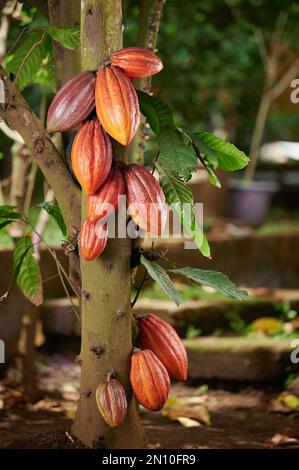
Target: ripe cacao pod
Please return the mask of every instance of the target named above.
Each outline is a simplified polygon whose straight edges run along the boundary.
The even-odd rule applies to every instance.
[[[111,56],[111,64],[118,67],[122,69],[126,75],[130,78],[145,78],[156,74],[162,70],[163,65],[160,59],[152,52],[146,49],[137,47],[130,47],[117,51],[113,52]]]
[[[150,314],[144,316],[139,319],[138,323],[140,344],[145,349],[151,349],[163,364],[171,377],[177,380],[187,380],[188,364],[187,353],[181,340],[172,326],[155,315]]]
[[[116,379],[111,379],[106,382],[100,383],[96,390],[96,400],[98,408],[102,417],[107,424],[112,428],[120,426],[123,422],[126,416],[127,412],[127,402],[126,395],[125,391],[123,387]]]
[[[80,238],[80,247],[82,256],[85,260],[90,261],[101,255],[106,247],[108,236],[107,228],[107,224],[93,223],[88,217],[84,222],[81,229]]]
[[[170,381],[168,373],[166,369],[162,363],[152,351],[148,350],[144,350],[133,353],[131,360],[131,364],[130,379],[133,391],[139,403],[149,410],[154,411],[160,410],[164,405],[168,397],[170,388]]]
[[[86,122],[82,125],[77,133],[72,146],[71,157],[73,171],[82,188],[86,194],[94,194],[105,181],[110,171],[112,162],[112,148],[110,140],[107,134],[101,127],[97,117]]]
[[[137,225],[149,233],[159,235],[164,230],[167,219],[167,207],[164,195],[159,184],[151,173],[142,166],[137,164],[131,164],[124,169],[124,173],[127,189],[127,203],[128,213]]]
[[[120,68],[111,66],[109,67],[103,67],[99,69],[96,81],[95,99],[96,105],[96,111],[101,124],[108,134],[123,145],[128,145],[135,135],[139,126],[140,122],[139,104],[136,92],[129,78],[124,74]]]
[[[92,195],[87,196],[86,201],[86,205],[88,216],[94,223],[102,219],[107,219],[112,212],[118,210],[119,198],[120,196],[124,196],[126,194],[126,190],[125,183],[123,175],[121,171],[117,166],[111,169],[110,173],[104,183],[96,193]]]
[[[95,90],[95,74],[91,72],[82,72],[68,81],[55,95],[49,108],[47,118],[47,128],[48,132],[67,131],[77,127],[80,123],[86,119],[93,109],[95,104],[95,100],[94,96]]]

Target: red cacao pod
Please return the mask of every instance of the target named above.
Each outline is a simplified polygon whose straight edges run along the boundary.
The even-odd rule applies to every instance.
[[[164,230],[167,218],[167,207],[164,195],[159,184],[151,173],[142,166],[137,164],[131,164],[124,169],[124,173],[127,189],[127,205],[129,214],[136,224],[149,233],[154,234],[159,234]]]
[[[130,47],[117,51],[113,52],[111,56],[111,64],[118,67],[122,69],[126,75],[130,78],[145,78],[156,74],[162,70],[163,65],[160,59],[152,52],[146,49],[137,47]]]
[[[125,391],[123,387],[116,379],[111,379],[106,382],[100,383],[97,388],[96,393],[96,400],[98,408],[102,417],[107,424],[112,428],[120,426],[123,422],[126,416],[127,412],[127,402],[126,395]]]
[[[84,222],[81,229],[80,238],[80,247],[82,256],[85,260],[90,261],[101,255],[106,247],[108,236],[107,228],[107,224],[93,223],[88,217]]]
[[[86,194],[94,194],[105,181],[110,171],[112,162],[112,148],[110,140],[107,134],[101,127],[97,117],[92,120],[85,122],[78,131],[74,140],[71,153],[72,167],[74,173]]]
[[[91,72],[82,72],[68,81],[55,95],[49,108],[47,118],[47,128],[48,132],[67,131],[76,127],[84,121],[94,108],[95,102],[94,94],[95,90],[95,74]]]
[[[131,364],[130,379],[133,391],[139,403],[149,410],[154,411],[160,410],[164,405],[168,397],[170,388],[170,381],[168,373],[166,369],[162,363],[152,351],[148,350],[143,350],[133,354],[131,360]]]
[[[117,141],[124,145],[128,145],[132,140],[136,133],[140,123],[139,103],[136,92],[129,78],[117,67],[112,66],[108,67],[103,67],[99,69],[96,81],[95,99],[96,105],[96,111],[101,124],[108,134],[112,136]]]
[[[95,222],[108,217],[113,211],[118,209],[119,199],[120,196],[124,196],[126,194],[126,190],[125,183],[123,175],[121,171],[117,166],[111,169],[110,173],[104,183],[97,192],[93,195],[87,196],[86,201],[86,206],[88,215],[93,222]]]
[[[172,326],[155,315],[150,314],[140,318],[138,323],[140,343],[143,349],[151,349],[164,365],[171,377],[177,380],[187,380],[188,364],[187,353],[181,340]]]

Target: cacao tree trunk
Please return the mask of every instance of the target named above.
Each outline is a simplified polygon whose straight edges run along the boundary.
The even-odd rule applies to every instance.
[[[103,256],[93,261],[86,261],[81,257],[82,301],[82,339],[80,359],[81,363],[81,387],[79,404],[72,431],[86,446],[94,448],[137,448],[144,447],[145,443],[136,403],[133,397],[129,381],[130,359],[132,348],[132,330],[130,269],[131,239],[110,239]],[[82,0],[81,5],[81,61],[83,70],[96,70],[101,62],[107,60],[110,52],[122,47],[122,10],[121,0],[90,0],[86,2]],[[107,374],[112,368],[116,372],[117,378],[125,388],[128,401],[128,413],[124,422],[119,428],[111,429],[103,421],[97,409],[95,397],[95,391],[99,382],[106,380]],[[118,160],[125,160],[125,151],[117,144],[115,150]],[[86,219],[85,198],[83,193],[82,202],[82,220]]]

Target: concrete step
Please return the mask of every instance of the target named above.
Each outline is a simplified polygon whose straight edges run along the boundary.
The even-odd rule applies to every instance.
[[[253,297],[247,301],[240,301],[228,298],[224,298],[220,300],[213,300],[203,301],[199,300],[185,301],[178,307],[172,302],[164,300],[141,299],[137,301],[134,311],[135,314],[140,315],[150,313],[156,314],[173,325],[182,336],[185,336],[190,325],[200,329],[202,335],[209,335],[218,329],[226,331],[230,330],[230,314],[238,315],[247,324],[262,316],[271,316],[276,317],[280,315],[278,305],[282,305],[287,302],[292,309],[299,311],[299,290],[275,290],[275,296],[269,297]]]
[[[183,340],[189,357],[189,377],[193,379],[204,380],[210,381],[211,380],[247,382],[279,382],[285,379],[288,373],[298,371],[298,365],[292,364],[290,356],[294,348],[291,340],[280,340],[268,338],[263,338],[253,339],[245,337],[219,337],[212,336]]]
[[[299,290],[275,290],[275,298],[253,298],[248,301],[239,302],[237,300],[226,298],[222,300],[204,301],[198,300],[190,301],[186,301],[178,307],[172,302],[163,300],[139,299],[134,308],[134,314],[139,315],[150,313],[156,314],[173,325],[183,338],[185,335],[191,325],[200,330],[202,335],[209,335],[218,330],[228,331],[230,328],[230,319],[228,314],[232,314],[239,315],[247,324],[262,316],[278,316],[280,311],[275,308],[274,303],[280,303],[289,302],[292,308],[299,311]],[[69,299],[65,298],[59,299],[46,299],[41,308],[41,317],[45,333],[52,334],[59,334],[67,336],[80,336],[80,327],[71,305]],[[78,300],[73,297],[72,302],[78,307]]]

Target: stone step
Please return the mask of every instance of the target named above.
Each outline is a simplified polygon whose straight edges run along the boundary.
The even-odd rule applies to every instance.
[[[222,300],[204,301],[197,300],[191,301],[186,301],[178,307],[172,302],[164,300],[140,299],[134,308],[134,314],[139,315],[150,313],[156,314],[174,326],[181,336],[185,336],[189,326],[192,326],[199,329],[202,335],[209,335],[218,330],[228,331],[230,328],[230,321],[228,314],[234,313],[248,323],[262,316],[279,316],[279,311],[274,307],[274,302],[289,302],[293,309],[299,310],[299,290],[277,290],[275,293],[275,300],[272,298],[252,298],[251,300],[240,302],[236,300],[227,298]],[[80,326],[69,300],[65,297],[60,299],[46,299],[41,308],[41,317],[45,333],[52,334],[59,334],[67,336],[80,336]],[[72,298],[72,302],[78,306],[78,302],[76,298]]]
[[[292,309],[299,311],[299,290],[275,290],[275,297],[251,298],[250,300],[241,302],[234,299],[226,298],[219,300],[213,300],[203,301],[199,300],[185,301],[178,307],[171,301],[163,300],[141,299],[137,301],[134,311],[135,315],[142,315],[148,313],[156,314],[173,325],[182,336],[185,336],[189,326],[193,326],[200,329],[202,335],[209,335],[218,329],[226,331],[230,329],[230,313],[239,316],[247,324],[262,316],[271,316],[276,317],[281,315],[277,305],[282,305],[287,302]]]
[[[211,381],[211,380],[226,381],[249,382],[280,382],[285,379],[288,373],[294,372],[298,371],[298,365],[292,363],[290,355],[294,348],[291,340],[264,338],[253,339],[245,337],[221,337],[209,336],[186,340],[184,342],[189,358],[189,377],[193,379]]]

